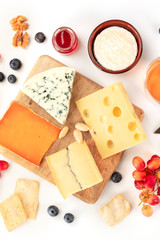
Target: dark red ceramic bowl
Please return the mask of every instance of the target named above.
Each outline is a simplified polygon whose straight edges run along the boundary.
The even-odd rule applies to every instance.
[[[127,22],[120,20],[111,20],[104,22],[99,25],[94,29],[89,38],[88,45],[88,49],[89,55],[93,63],[100,69],[106,72],[116,74],[125,72],[131,69],[136,65],[140,58],[142,54],[142,48],[143,50],[142,44],[142,40],[139,33],[138,32],[132,25]],[[114,70],[107,69],[100,64],[99,63],[96,58],[94,54],[93,47],[96,36],[102,31],[107,28],[112,26],[116,26],[121,27],[131,32],[134,37],[135,37],[137,44],[138,52],[137,50],[137,55],[135,60],[131,65],[124,69],[114,71]]]

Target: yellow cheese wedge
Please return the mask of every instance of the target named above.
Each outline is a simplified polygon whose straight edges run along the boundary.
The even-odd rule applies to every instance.
[[[121,82],[117,82],[92,94],[85,97],[81,99],[76,102],[78,108],[85,122],[90,128],[90,132],[94,140],[99,152],[103,158],[105,158],[122,151],[144,141],[146,137],[145,133],[131,103],[125,90]]]
[[[72,194],[90,187],[102,181],[103,180],[101,175],[96,164],[88,147],[85,141],[84,141],[80,145],[77,141],[71,144],[66,148],[49,156],[46,157],[48,163],[50,168],[53,175],[54,180],[59,189],[60,192],[64,198],[66,198]]]

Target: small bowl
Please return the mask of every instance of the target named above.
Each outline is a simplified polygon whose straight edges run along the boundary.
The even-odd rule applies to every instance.
[[[94,64],[100,69],[106,72],[116,74],[125,72],[131,69],[136,65],[140,58],[142,54],[142,48],[143,50],[142,44],[142,40],[139,33],[138,32],[132,25],[127,22],[120,20],[110,20],[102,23],[95,28],[91,34],[89,38],[88,45],[88,52],[91,59]],[[134,37],[135,37],[137,44],[138,52],[137,50],[137,55],[134,61],[131,65],[124,69],[119,70],[115,70],[107,69],[100,64],[97,60],[94,54],[93,47],[95,39],[100,32],[109,27],[111,27],[112,26],[116,26],[121,27],[131,32]]]
[[[160,102],[153,97],[149,91],[147,87],[147,76],[149,73],[149,71],[153,71],[156,66],[158,65],[160,70],[160,57],[159,57],[157,58],[151,62],[146,71],[145,75],[145,79],[144,84],[145,92],[149,100],[153,103],[158,106],[159,105],[160,107]]]

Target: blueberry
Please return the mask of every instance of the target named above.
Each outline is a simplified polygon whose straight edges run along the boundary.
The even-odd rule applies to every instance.
[[[48,214],[53,217],[58,215],[59,211],[59,210],[56,206],[52,205],[53,206],[49,206],[47,210]]]
[[[0,73],[0,82],[2,82],[5,78],[4,74],[1,72]]]
[[[35,35],[35,40],[39,43],[40,43],[44,42],[46,38],[44,34],[45,33],[39,32]]]
[[[21,68],[21,64],[22,65],[20,60],[15,58],[10,61],[10,66],[13,70],[17,70]]]
[[[12,74],[7,77],[9,78],[7,78],[9,83],[15,83],[17,79],[15,75]]]
[[[66,213],[64,216],[64,218],[65,222],[70,223],[72,223],[74,221],[74,217],[73,214],[69,213]]]
[[[117,183],[121,181],[122,177],[122,175],[118,172],[114,172],[111,177],[111,180],[115,183]]]

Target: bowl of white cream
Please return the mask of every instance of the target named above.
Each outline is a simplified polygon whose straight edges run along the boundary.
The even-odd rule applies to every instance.
[[[140,36],[137,30],[130,24],[124,21],[120,20],[111,20],[104,22],[97,26],[93,31],[90,36],[88,43],[88,49],[89,55],[92,61],[97,67],[106,72],[113,73],[121,73],[125,72],[129,70],[135,66],[139,60],[142,54],[142,41]]]

